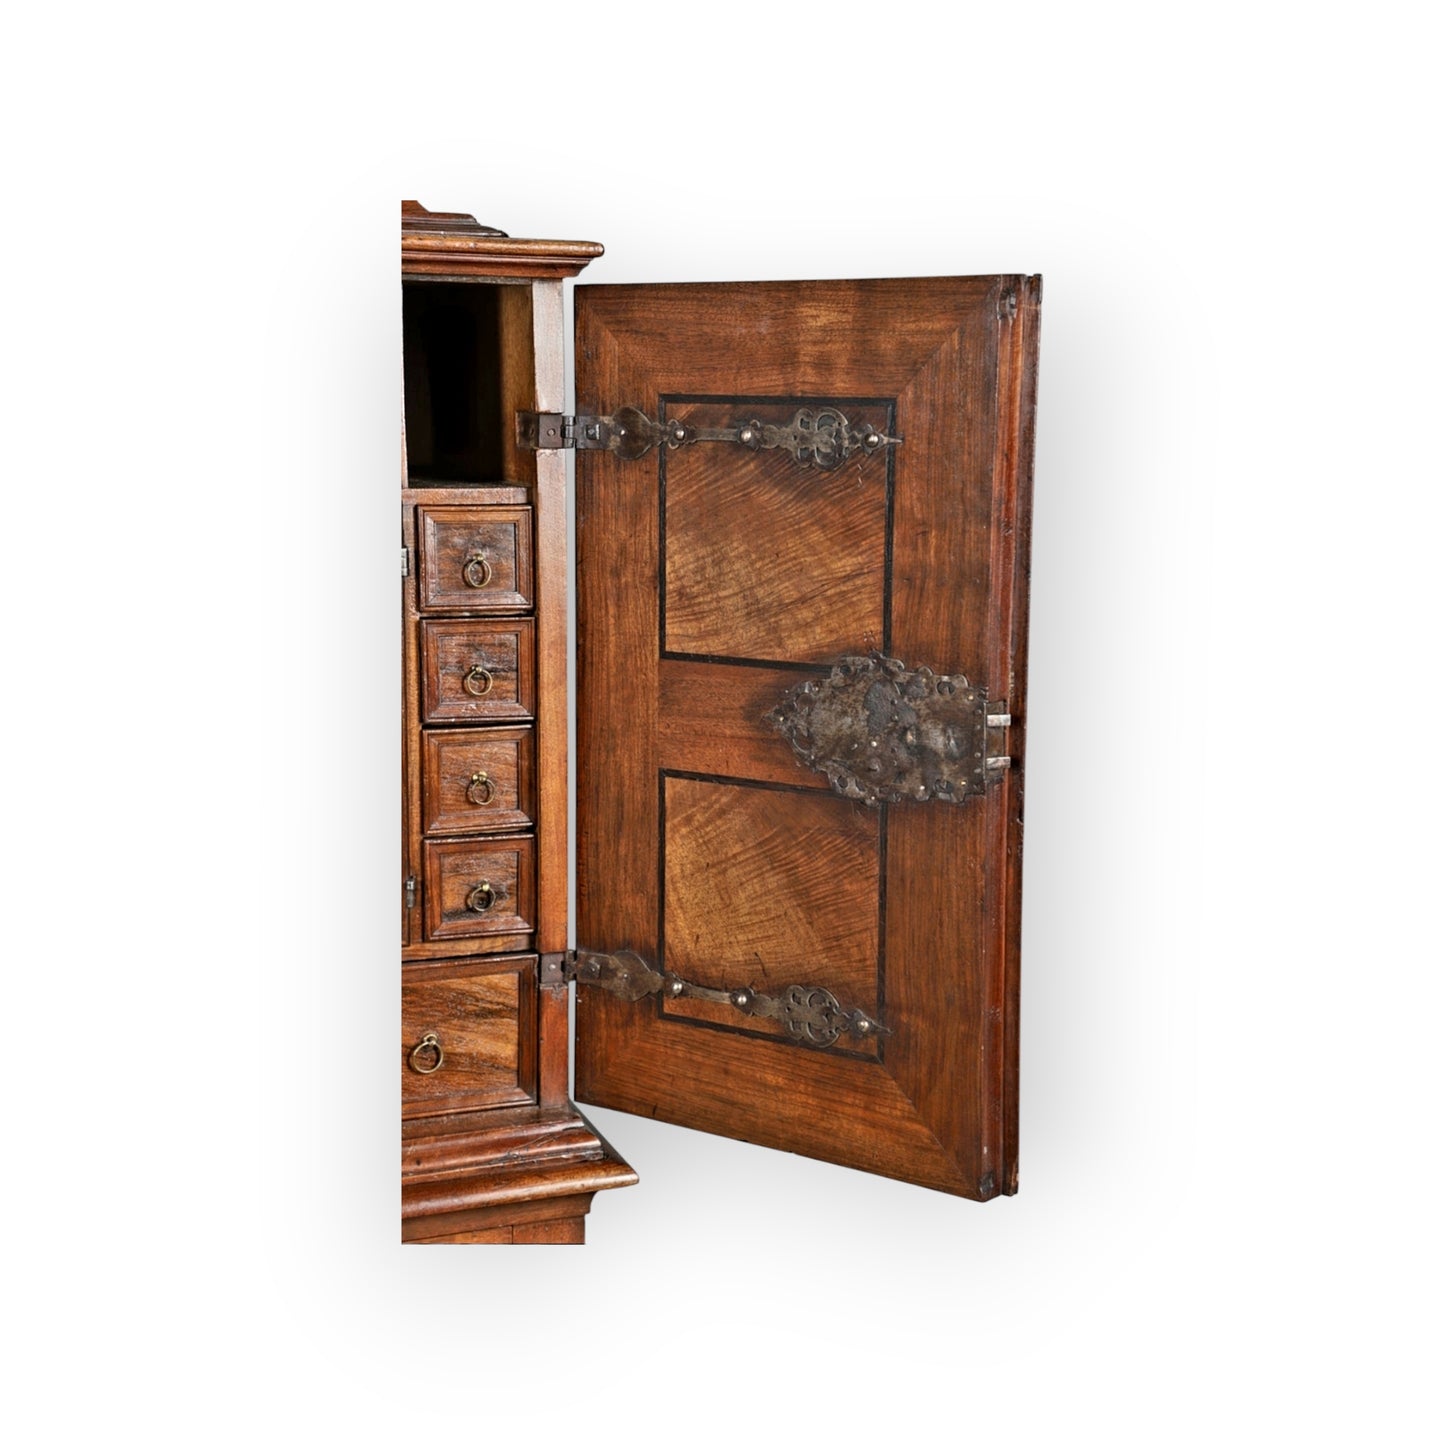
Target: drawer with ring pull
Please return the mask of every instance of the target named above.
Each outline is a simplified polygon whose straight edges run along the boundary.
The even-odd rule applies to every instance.
[[[522,983],[535,969],[535,958],[530,956],[519,965],[515,959],[504,965],[478,966],[475,960],[408,965],[402,987],[402,1086],[403,1118],[527,1101],[533,1097],[535,1067],[526,1027],[531,995]]]
[[[535,928],[534,842],[531,836],[491,838],[452,842],[427,842],[424,846],[424,919],[426,940],[466,939],[498,934],[529,933]]]
[[[531,609],[534,597],[532,561],[532,509],[528,507],[422,507],[418,508],[419,575],[418,606],[422,612],[516,612]]]
[[[534,732],[530,727],[432,729],[423,734],[422,826],[425,835],[434,837],[532,827],[535,808]]]
[[[422,720],[427,723],[494,721],[532,718],[535,706],[534,643],[533,622],[520,619],[506,622],[454,621],[429,620],[421,622],[422,664]]]

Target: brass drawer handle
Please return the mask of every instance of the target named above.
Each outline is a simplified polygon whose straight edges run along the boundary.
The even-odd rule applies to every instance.
[[[490,693],[493,687],[493,676],[488,670],[478,665],[474,665],[464,676],[462,684],[464,689],[470,696],[478,698],[484,697]]]
[[[479,589],[488,585],[493,575],[491,565],[483,553],[479,551],[473,551],[467,557],[462,570],[464,583],[470,588]]]
[[[472,775],[465,794],[468,801],[478,806],[486,806],[492,802],[496,791],[486,771],[478,771]]]
[[[408,1060],[409,1066],[414,1072],[424,1075],[436,1072],[444,1062],[444,1053],[436,1032],[428,1031],[409,1053]],[[436,1061],[425,1067],[419,1057],[425,1053],[434,1053]]]
[[[491,909],[498,900],[499,895],[489,882],[483,881],[474,887],[467,895],[466,906],[472,912],[483,913]]]

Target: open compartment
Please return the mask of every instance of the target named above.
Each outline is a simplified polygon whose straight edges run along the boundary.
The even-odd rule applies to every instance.
[[[403,282],[404,451],[408,483],[414,487],[472,485],[502,481],[527,483],[535,479],[535,459],[516,446],[515,415],[536,408],[531,286],[506,282],[413,280]]]

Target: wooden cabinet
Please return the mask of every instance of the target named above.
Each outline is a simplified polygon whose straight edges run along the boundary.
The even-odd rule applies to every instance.
[[[404,457],[403,1213],[406,1239],[579,1241],[593,1193],[635,1180],[568,1097],[567,986],[576,979],[576,1098],[871,1170],[978,1200],[1016,1189],[1018,994],[1030,484],[1040,285],[1028,276],[730,286],[578,287],[576,417],[562,414],[562,283],[601,252],[593,243],[518,240],[408,203],[403,209]],[[568,949],[565,457],[575,449],[577,498],[577,944]]]

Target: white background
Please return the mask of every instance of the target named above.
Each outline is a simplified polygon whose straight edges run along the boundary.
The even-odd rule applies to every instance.
[[[260,4],[226,12],[167,6],[80,8],[13,25],[7,61],[9,494],[10,1168],[11,1411],[60,1439],[506,1439],[775,1440],[796,1432],[891,1439],[1438,1440],[1440,1004],[1438,76],[1420,7],[955,5],[364,9]],[[604,240],[595,282],[1040,271],[1043,275],[1024,956],[1020,1194],[985,1206],[597,1110],[643,1184],[596,1201],[586,1249],[401,1250],[397,1232],[395,1051],[397,199],[405,195],[524,234]]]

